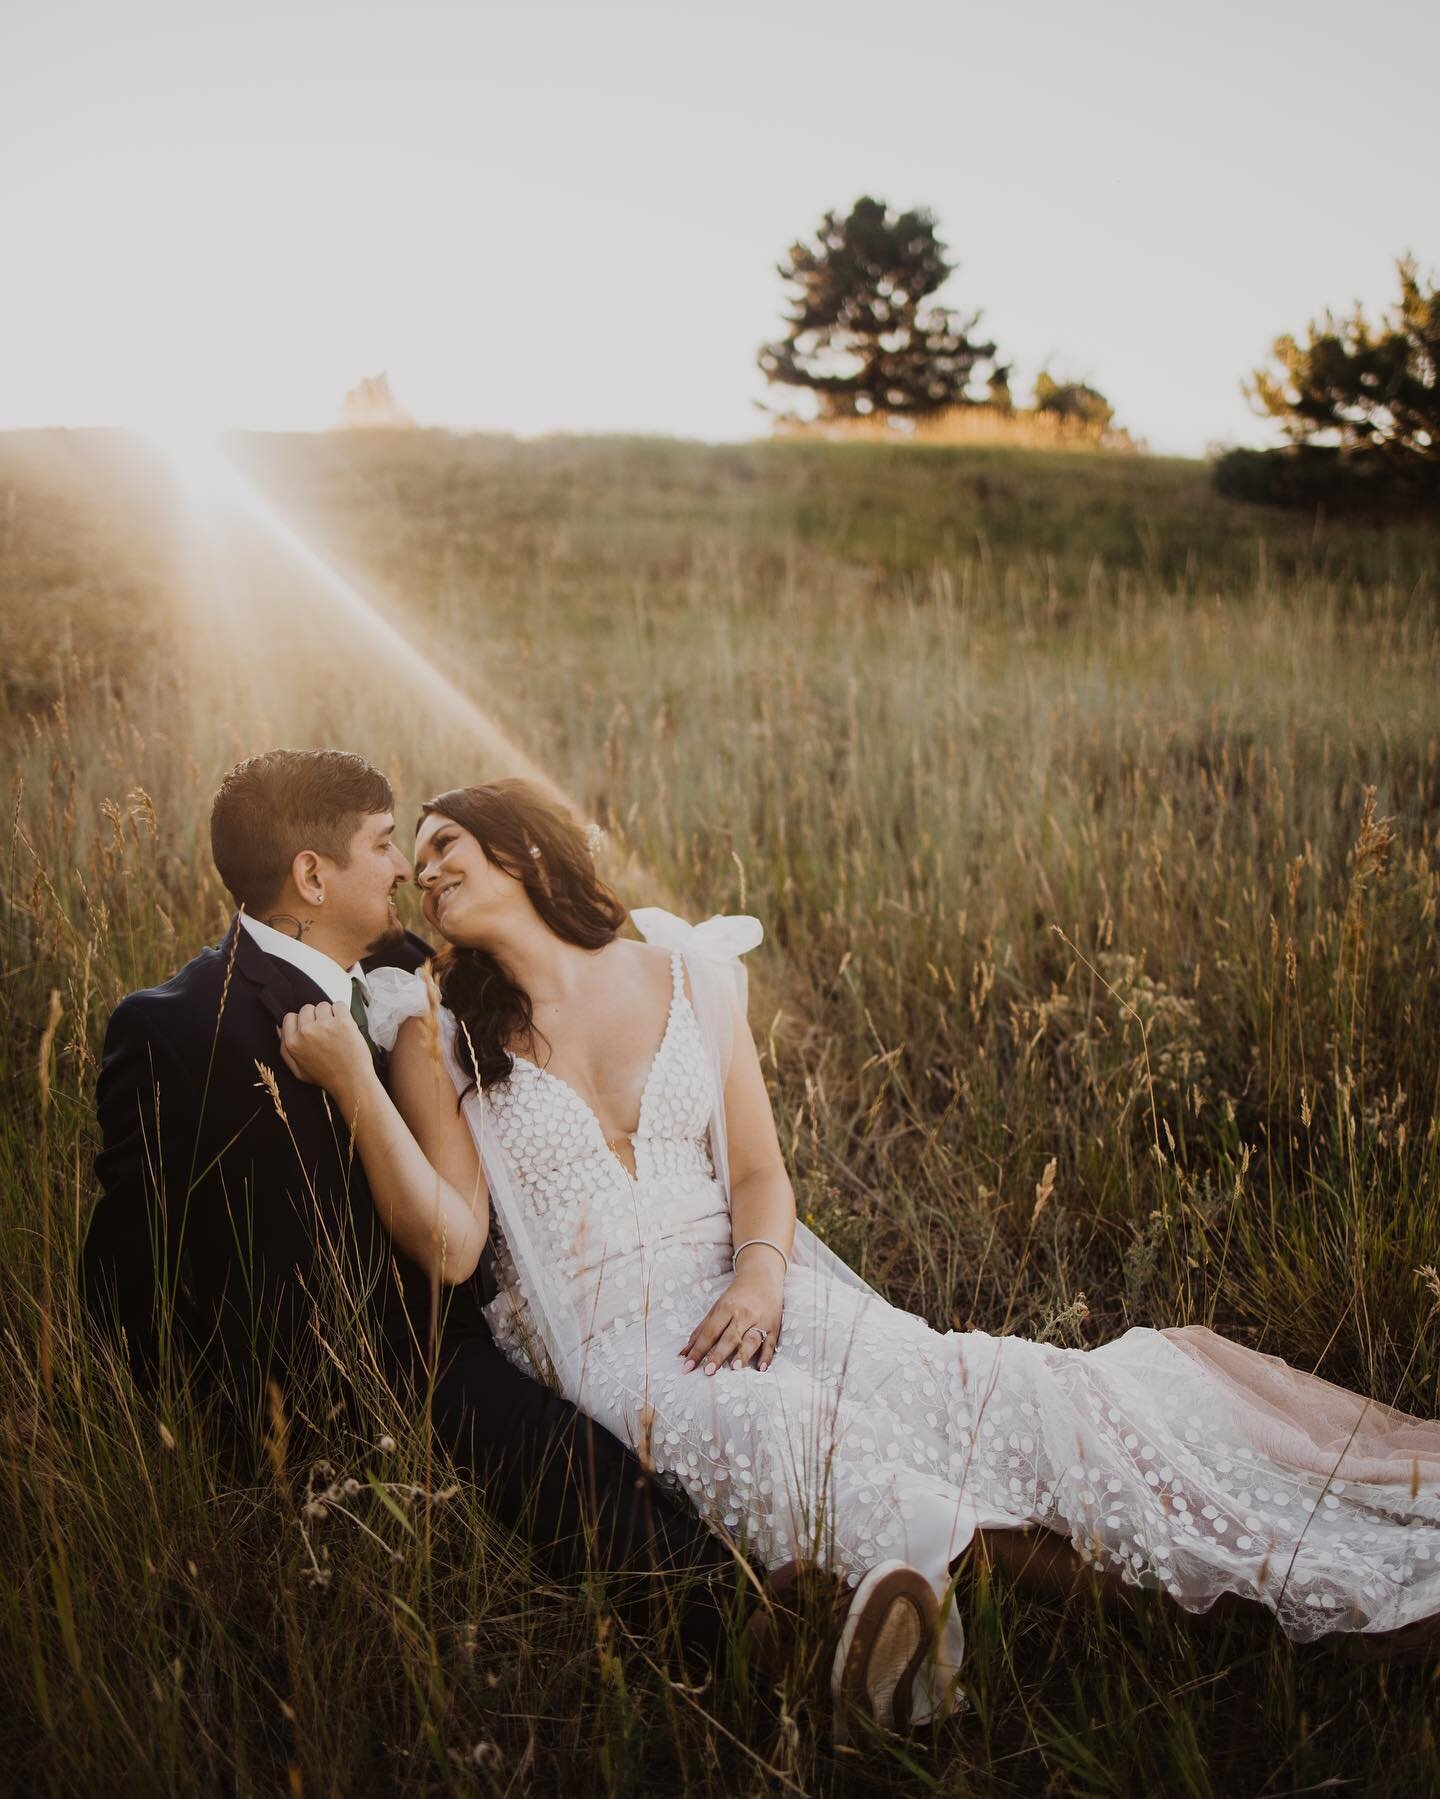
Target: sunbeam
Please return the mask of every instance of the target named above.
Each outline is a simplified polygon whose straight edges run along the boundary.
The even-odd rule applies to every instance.
[[[387,616],[303,537],[226,454],[217,434],[193,430],[155,429],[145,434],[163,452],[192,524],[199,532],[212,535],[223,526],[225,512],[238,513],[281,553],[336,610],[336,625],[362,636],[368,648],[390,674],[409,681],[427,701],[443,709],[447,721],[471,736],[489,759],[509,773],[535,782],[578,818],[584,815],[572,797],[514,741],[501,725],[438,668]]]

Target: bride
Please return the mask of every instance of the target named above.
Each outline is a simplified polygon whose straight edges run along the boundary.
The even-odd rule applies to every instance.
[[[1042,1526],[1112,1581],[1158,1587],[1195,1613],[1227,1594],[1264,1604],[1296,1641],[1336,1631],[1392,1633],[1440,1615],[1440,1428],[1362,1398],[1198,1327],[1134,1330],[1090,1352],[1005,1337],[940,1330],[884,1301],[799,1223],[744,1005],[740,954],[761,939],[754,919],[718,917],[695,929],[653,908],[632,914],[645,943],[621,937],[627,911],[596,873],[580,829],[530,785],[505,781],[446,793],[424,807],[415,851],[425,916],[448,944],[438,960],[439,1012],[422,977],[384,969],[369,976],[369,1035],[391,1053],[388,1100],[352,1015],[324,1005],[286,1018],[281,1049],[296,1073],[327,1087],[348,1120],[391,1235],[454,1283],[470,1279],[488,1241],[501,1282],[486,1316],[503,1351],[545,1376],[685,1492],[709,1523],[771,1569],[792,1559],[818,1561],[851,1584],[897,1560],[921,1571],[942,1608],[926,1670],[895,1697],[895,1721],[945,1710],[964,1640],[953,1603],[956,1569],[979,1533],[993,1545]]]

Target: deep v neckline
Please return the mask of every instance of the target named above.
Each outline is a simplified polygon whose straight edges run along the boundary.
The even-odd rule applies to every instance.
[[[634,1172],[629,1168],[614,1149],[612,1140],[605,1135],[603,1123],[594,1107],[573,1083],[544,1066],[512,1050],[511,1054],[515,1064],[523,1064],[536,1074],[554,1083],[574,1098],[587,1114],[605,1151],[631,1180],[638,1179],[638,1153]],[[647,1103],[657,1067],[670,1039],[679,1005],[685,996],[672,961],[672,992],[666,1019],[659,1042],[650,1060],[640,1094],[637,1111],[637,1124],[634,1131],[619,1134],[631,1143],[633,1154],[644,1124]]]

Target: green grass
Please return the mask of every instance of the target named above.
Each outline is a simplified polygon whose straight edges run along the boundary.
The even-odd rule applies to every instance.
[[[1440,1265],[1440,982],[1434,948],[1440,893],[1440,534],[1293,519],[1218,501],[1198,465],[1126,456],[782,444],[715,448],[642,440],[513,441],[416,436],[242,440],[232,448],[295,523],[610,829],[627,896],[762,916],[751,1005],[802,1210],[891,1297],[934,1321],[1095,1345],[1130,1324],[1200,1321],[1430,1417],[1440,1408],[1440,1318],[1422,1269]],[[968,1590],[970,1712],[933,1743],[836,1755],[821,1717],[767,1708],[736,1669],[694,1691],[654,1645],[616,1633],[596,1595],[546,1584],[429,1452],[423,1428],[373,1396],[375,1451],[336,1438],[334,1477],[360,1490],[309,1519],[303,1466],[236,1484],[183,1404],[166,1413],[174,1449],[77,1336],[72,1271],[89,1199],[94,1060],[109,1007],[217,936],[227,911],[204,847],[207,796],[227,762],[268,742],[332,741],[364,749],[393,773],[405,819],[429,790],[499,771],[455,712],[411,680],[274,549],[182,510],[151,453],[103,433],[0,439],[0,646],[14,797],[0,892],[0,1227],[6,1339],[0,1405],[9,1580],[0,1621],[7,1779],[20,1791],[600,1791],[935,1790],[958,1793],[1417,1791],[1440,1781],[1432,1674],[1293,1649],[1259,1623],[1198,1628],[1151,1602],[1129,1620]],[[1035,1220],[1036,1185],[1055,1160],[1054,1194]]]

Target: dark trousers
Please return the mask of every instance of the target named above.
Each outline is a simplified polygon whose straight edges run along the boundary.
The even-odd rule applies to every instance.
[[[433,1397],[432,1428],[461,1471],[476,1482],[496,1519],[525,1539],[546,1569],[560,1575],[589,1570],[604,1576],[607,1594],[622,1618],[640,1633],[649,1635],[667,1615],[677,1615],[685,1649],[715,1664],[737,1585],[737,1562],[728,1547],[707,1528],[686,1499],[666,1491],[626,1446],[559,1395],[514,1368],[487,1335],[445,1342]]]

